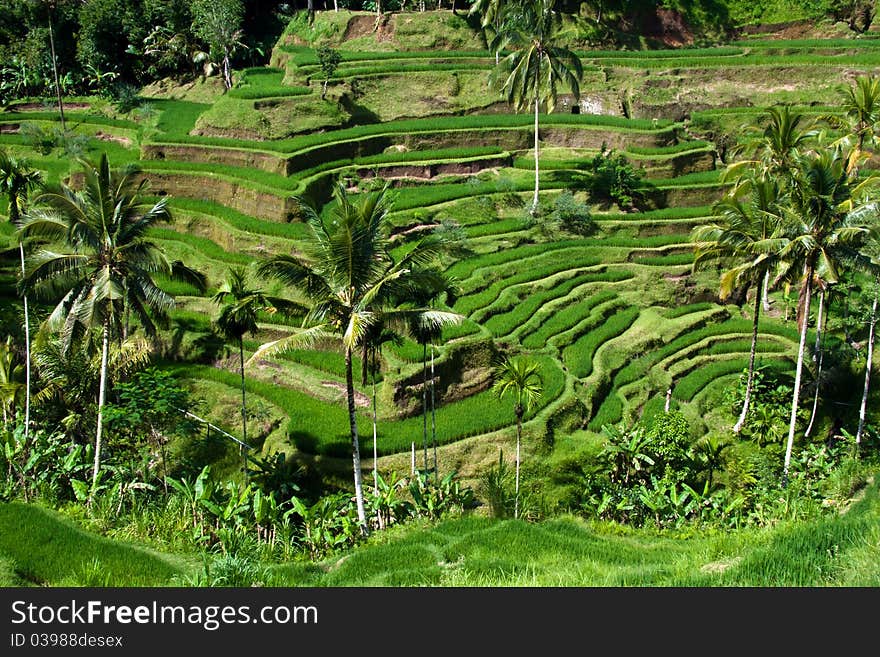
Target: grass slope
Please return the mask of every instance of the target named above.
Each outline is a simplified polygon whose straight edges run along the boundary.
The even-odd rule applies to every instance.
[[[315,562],[294,562],[270,567],[266,580],[274,586],[338,587],[354,586],[441,587],[573,587],[856,587],[880,585],[880,491],[874,482],[844,512],[815,521],[779,524],[768,528],[709,532],[686,529],[675,531],[629,530],[586,522],[571,515],[534,523],[469,515],[432,524],[420,523],[399,526],[373,536],[365,546]],[[0,585],[20,585],[18,580],[53,585],[97,585],[107,580],[115,586],[164,585],[186,569],[183,559],[99,537],[76,527],[74,523],[34,505],[13,503],[0,506]]]
[[[79,586],[159,586],[170,585],[174,577],[181,576],[188,568],[184,559],[173,555],[164,555],[142,547],[104,538],[84,530],[58,513],[34,504],[14,502],[0,505],[0,585]]]

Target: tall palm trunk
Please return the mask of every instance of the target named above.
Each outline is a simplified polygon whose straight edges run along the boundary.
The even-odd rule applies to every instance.
[[[372,419],[373,441],[373,467],[374,489],[378,495],[378,481],[377,458],[377,403],[376,396],[375,371],[372,376]]]
[[[54,78],[60,121],[62,132],[66,131],[65,119],[60,86],[55,49],[53,29],[51,13],[51,6],[48,10],[48,22],[50,46]]]
[[[876,321],[876,313],[878,302],[878,293],[876,290],[873,300],[870,319],[864,382],[862,398],[860,407],[859,422],[855,438],[856,445],[860,444],[866,418],[866,411],[873,355],[874,337]]]
[[[357,424],[356,419],[352,364],[352,350],[350,346],[345,347],[346,390],[352,447],[354,482],[358,518],[362,533],[366,535],[368,531],[364,502],[362,477]]]
[[[824,288],[820,293],[818,314],[817,319],[817,329],[816,342],[814,348],[813,359],[818,361],[816,380],[813,403],[810,420],[804,434],[806,437],[810,435],[814,424],[818,402],[819,390],[821,378],[823,357],[823,352],[821,348],[821,339],[824,334],[823,327],[823,314],[825,294]]]
[[[746,390],[742,409],[739,417],[733,428],[734,433],[740,433],[748,412],[753,387],[754,369],[759,322],[759,315],[761,307],[761,296],[760,292],[756,290],[752,331]]]
[[[26,375],[25,413],[24,436],[26,442],[29,434],[30,412],[31,369],[30,344],[29,321],[29,313],[27,293],[26,292],[23,296],[24,323],[26,355],[26,363],[25,367]],[[23,247],[23,242],[19,243],[20,248],[21,268],[22,278],[25,274],[25,261]]]
[[[805,346],[809,316],[811,296],[811,286],[813,274],[813,267],[809,266],[805,274],[803,305],[803,311],[800,318],[802,323],[800,329],[800,336],[790,419],[790,423],[785,455],[782,482],[783,488],[787,486],[789,469],[794,438],[803,365]]]
[[[539,197],[539,100],[537,86],[536,82],[536,90],[534,120],[534,151],[535,173],[535,184],[531,212],[533,215],[537,212]]]
[[[105,404],[108,362],[108,357],[110,330],[110,320],[109,315],[104,319],[103,325],[102,338],[102,350],[100,374],[98,408],[97,425],[94,458],[92,484],[89,500],[91,504],[96,489],[99,474],[102,443],[103,417],[103,408]]]
[[[241,404],[242,432],[242,442],[247,443],[247,424],[246,401],[245,372],[245,365],[243,343],[243,338],[239,336],[240,364],[241,388]]]
[[[517,403],[515,408],[516,422],[516,446],[515,469],[515,502],[514,517],[518,519],[519,501],[520,473],[521,435],[522,419],[524,411],[523,407],[521,403]]]
[[[434,348],[432,343],[431,356],[431,423],[433,454],[433,462],[435,478],[435,483],[439,482],[438,467],[438,459],[436,433],[435,402],[435,383],[434,360]]]
[[[427,473],[428,467],[428,451],[427,428],[427,342],[423,346],[423,375],[422,398],[423,432],[424,472]]]

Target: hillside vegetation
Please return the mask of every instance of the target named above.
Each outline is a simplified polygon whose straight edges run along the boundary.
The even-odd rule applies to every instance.
[[[131,181],[157,219],[142,235],[161,255],[112,293],[90,278],[91,293],[57,306],[68,327],[52,333],[52,311],[77,267],[47,258],[64,248],[64,232],[46,223],[38,184],[4,198],[3,335],[10,335],[4,385],[3,524],[25,523],[36,545],[64,535],[45,558],[7,542],[0,549],[7,584],[34,583],[126,585],[261,583],[283,585],[874,586],[879,575],[869,565],[876,550],[876,393],[866,385],[873,334],[874,122],[862,130],[860,169],[835,169],[842,208],[870,218],[860,241],[832,269],[816,266],[810,307],[802,291],[794,245],[781,256],[764,299],[759,265],[724,285],[743,253],[699,237],[724,219],[722,198],[740,199],[747,214],[760,172],[794,191],[795,160],[780,166],[761,147],[773,109],[787,108],[804,136],[798,152],[818,167],[822,154],[855,144],[846,94],[874,78],[880,47],[863,12],[852,18],[818,3],[727,4],[664,3],[665,34],[649,35],[627,22],[643,14],[609,10],[601,22],[585,5],[560,39],[583,67],[577,89],[563,85],[550,105],[499,93],[498,74],[516,42],[494,53],[491,31],[465,10],[299,12],[288,16],[263,64],[236,60],[228,90],[217,71],[141,78],[137,89],[65,97],[63,121],[51,94],[11,98],[0,115],[0,149],[55,182],[78,189],[94,183],[88,166],[104,155],[113,170],[134,164]],[[331,236],[352,206],[380,199],[382,229],[371,266],[348,271],[373,287],[353,303],[358,286],[332,288],[336,276],[315,268],[306,279],[291,261],[310,263],[318,224]],[[22,289],[28,290],[32,350],[30,423],[26,434]],[[43,501],[97,533],[88,534],[31,503]],[[796,215],[793,191],[765,214]],[[207,551],[220,565],[213,576],[196,565]],[[90,555],[80,564],[63,564],[63,550]],[[500,384],[518,363],[526,380]],[[761,265],[770,247],[747,251]],[[119,545],[105,567],[104,544]],[[751,409],[734,431],[744,403]]]

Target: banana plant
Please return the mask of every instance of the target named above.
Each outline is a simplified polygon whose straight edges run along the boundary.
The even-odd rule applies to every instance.
[[[252,488],[250,483],[241,488],[237,482],[229,481],[225,487],[229,497],[220,497],[216,500],[211,497],[202,499],[201,504],[214,518],[215,528],[228,527],[240,527],[244,525],[251,509],[251,498]]]
[[[166,477],[167,483],[183,498],[185,511],[189,513],[192,524],[192,530],[201,534],[201,528],[203,519],[202,506],[203,500],[211,498],[214,486],[210,478],[210,465],[205,465],[193,481],[182,479],[178,480],[171,477]]]
[[[382,529],[395,522],[401,521],[413,513],[412,504],[399,497],[400,491],[406,489],[406,480],[398,477],[393,471],[387,483],[378,471],[375,473],[377,486],[375,493],[371,500],[373,516],[375,516],[378,528]]]

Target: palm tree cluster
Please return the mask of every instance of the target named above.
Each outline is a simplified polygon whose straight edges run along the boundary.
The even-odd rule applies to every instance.
[[[80,159],[81,175],[73,181],[47,183],[26,163],[0,153],[0,181],[8,195],[21,257],[20,292],[47,304],[50,309],[33,341],[26,332],[28,369],[33,360],[41,377],[37,400],[50,403],[61,416],[53,418],[84,440],[93,430],[92,496],[98,486],[105,435],[105,406],[114,383],[150,363],[152,347],[148,343],[175,303],[174,297],[160,287],[161,279],[185,281],[206,292],[207,278],[179,261],[170,261],[149,237],[152,228],[173,221],[167,197],[146,203],[146,179],[135,165],[112,169],[105,153],[95,162]],[[341,185],[335,189],[332,213],[325,220],[313,206],[301,202],[311,232],[298,252],[273,256],[259,263],[253,272],[234,266],[211,297],[219,309],[215,322],[220,335],[237,346],[241,384],[241,443],[247,444],[246,364],[325,339],[339,340],[345,355],[346,389],[359,523],[366,533],[358,428],[356,423],[353,355],[363,355],[362,385],[371,373],[374,384],[374,475],[376,450],[375,378],[381,366],[381,345],[409,336],[426,348],[439,340],[441,328],[463,319],[441,306],[455,297],[455,285],[439,265],[445,242],[438,234],[425,237],[397,256],[388,216],[392,200],[386,188],[354,199]],[[29,399],[30,383],[21,384],[21,368],[11,342],[5,345],[2,388],[4,417],[9,420],[24,387]],[[258,335],[260,319],[277,314],[303,321],[289,336],[262,345],[247,359],[243,338]],[[270,294],[254,281],[255,276],[290,289],[291,297]],[[97,404],[93,426],[87,409]]]
[[[433,237],[423,238],[399,257],[395,257],[388,213],[391,200],[386,188],[352,199],[342,185],[336,185],[332,210],[326,219],[306,201],[302,206],[310,231],[300,253],[276,255],[259,264],[258,270],[261,275],[278,281],[306,296],[310,307],[300,329],[288,336],[262,345],[251,357],[251,361],[312,344],[320,338],[335,337],[341,340],[345,362],[346,395],[351,441],[355,493],[359,524],[364,532],[368,530],[364,501],[359,438],[356,420],[353,356],[359,348],[369,354],[388,330],[425,340],[440,328],[460,321],[461,316],[449,311],[433,308],[430,303],[452,287],[439,265],[442,244]]]
[[[768,291],[787,284],[798,290],[796,320],[799,338],[790,416],[782,478],[783,486],[787,482],[796,432],[812,298],[819,295],[816,346],[818,352],[827,295],[847,272],[863,272],[876,279],[879,273],[876,187],[880,177],[873,171],[866,172],[860,167],[869,158],[880,127],[880,85],[874,76],[858,78],[852,87],[841,88],[842,113],[818,118],[813,126],[805,126],[805,117],[786,106],[766,108],[764,129],[736,150],[743,157],[729,164],[723,175],[734,183],[729,194],[716,203],[714,221],[695,228],[692,234],[696,268],[711,260],[725,267],[720,279],[720,298],[728,298],[735,289],[754,288],[753,326],[744,402],[732,431],[740,433],[751,404],[760,312],[769,309]],[[869,347],[860,423],[855,442],[861,439],[871,364]],[[843,135],[829,141],[823,125]],[[809,436],[812,420],[804,433]],[[821,353],[816,361],[821,369]]]
[[[72,377],[79,354],[100,353],[92,489],[96,486],[100,471],[104,431],[103,412],[111,382],[108,377],[112,364],[131,360],[127,355],[137,350],[128,336],[132,314],[148,337],[156,334],[157,322],[174,303],[173,297],[157,286],[157,276],[186,280],[204,289],[204,277],[179,262],[170,262],[148,235],[150,228],[173,220],[165,198],[151,204],[142,200],[146,181],[134,165],[113,171],[105,153],[95,163],[81,159],[83,188],[76,189],[64,182],[40,184],[25,213],[16,215],[22,258],[26,247],[29,254],[19,282],[21,292],[54,306],[41,325],[35,343],[43,346],[44,382],[43,396],[64,392],[88,380],[87,376]],[[17,165],[20,179],[35,179],[29,167]],[[18,203],[25,187],[18,186]],[[52,386],[58,380],[65,381],[60,387]]]

